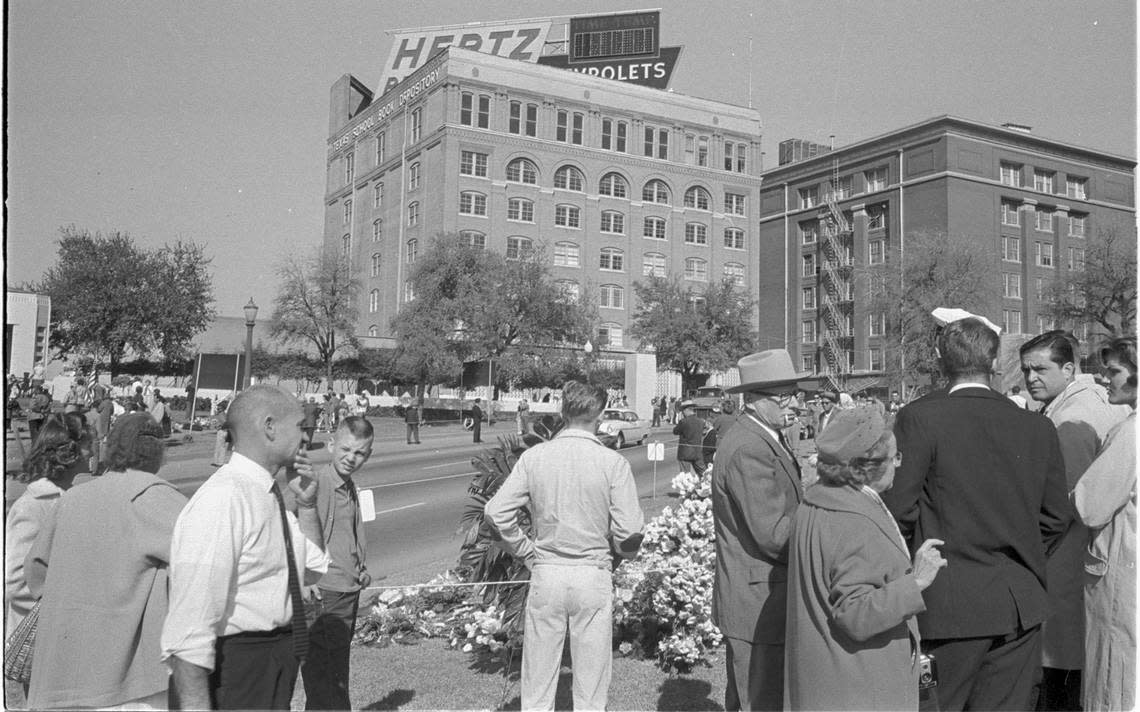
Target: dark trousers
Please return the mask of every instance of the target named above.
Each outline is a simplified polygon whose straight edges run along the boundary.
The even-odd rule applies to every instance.
[[[682,471],[694,473],[698,475],[702,474],[705,469],[705,463],[703,459],[699,457],[695,459],[678,459],[679,465]]]
[[[746,641],[725,636],[727,676],[725,698],[725,710],[732,712],[743,710],[783,710],[784,644],[770,645]]]
[[[30,439],[31,443],[34,445],[36,439],[41,425],[43,421],[42,418],[33,419],[30,417],[27,421],[29,427]]]
[[[1027,631],[1022,630],[1002,636],[960,639],[923,640],[923,649],[935,656],[938,669],[939,683],[937,688],[940,710],[1027,710],[1033,708],[1033,693],[1040,665],[1042,642],[1041,629],[1039,625]]]
[[[407,433],[406,438],[408,444],[415,443],[420,443],[420,438],[419,433],[420,427],[419,423],[406,423],[406,429]]]
[[[346,593],[320,589],[321,597],[310,609],[309,651],[302,668],[302,676],[306,695],[306,710],[351,710],[348,687],[350,647],[354,631],[359,601],[359,592]]]
[[[473,442],[477,443],[481,442],[481,419],[475,418],[473,424]]]
[[[1042,672],[1042,679],[1037,689],[1036,712],[1061,712],[1073,710],[1081,710],[1081,693],[1082,671],[1043,667]]]
[[[292,636],[289,627],[283,627],[272,631],[244,633],[217,638],[215,667],[209,678],[210,693],[216,709],[225,710],[289,710],[298,671],[298,662],[294,656]]]

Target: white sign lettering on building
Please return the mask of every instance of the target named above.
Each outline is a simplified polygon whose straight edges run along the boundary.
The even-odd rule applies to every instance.
[[[451,46],[523,61],[536,62],[540,56],[552,23],[548,18],[505,22],[475,23],[428,28],[396,30],[389,33],[393,38],[393,43],[380,80],[380,95],[384,94],[420,67],[441,50]]]
[[[370,107],[364,111],[368,115],[331,143],[331,150],[336,151],[351,143],[388,118],[406,104],[440,81],[446,74],[444,63],[441,59],[431,68],[426,71],[414,81],[404,86],[398,94],[394,94],[385,101],[377,103],[376,108]]]

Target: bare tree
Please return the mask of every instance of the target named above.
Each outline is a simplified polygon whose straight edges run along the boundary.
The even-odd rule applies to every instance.
[[[273,337],[284,343],[294,342],[313,346],[324,371],[330,388],[333,381],[333,361],[339,354],[356,349],[355,325],[357,316],[356,301],[360,287],[359,281],[353,278],[348,257],[327,244],[318,249],[310,260],[294,256],[288,258],[279,266],[277,273],[281,280],[278,293],[275,298],[270,332]]]
[[[1061,323],[1072,328],[1085,324],[1097,324],[1111,336],[1135,332],[1137,289],[1137,250],[1136,235],[1126,236],[1126,229],[1118,225],[1110,225],[1098,230],[1096,236],[1090,239],[1084,249],[1083,260],[1074,257],[1073,264],[1062,279],[1055,280],[1048,292],[1044,312]]]

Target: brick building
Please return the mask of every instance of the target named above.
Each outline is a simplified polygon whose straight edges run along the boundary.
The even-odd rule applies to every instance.
[[[760,335],[785,342],[800,367],[826,374],[875,373],[884,367],[884,324],[860,302],[850,276],[861,267],[881,263],[893,252],[906,247],[906,237],[920,231],[939,232],[991,248],[1000,260],[1001,296],[984,314],[1011,334],[1039,332],[1054,326],[1042,313],[1042,298],[1052,280],[1064,280],[1066,272],[1082,261],[1086,242],[1100,228],[1115,224],[1129,236],[1135,235],[1134,159],[1034,136],[1026,127],[997,127],[946,115],[833,150],[822,152],[764,171],[758,218],[759,250],[776,258],[762,260],[753,278],[762,286],[759,314]]]
[[[437,233],[455,233],[474,245],[503,252],[510,258],[541,245],[552,265],[554,276],[570,294],[591,290],[599,306],[598,345],[610,351],[630,351],[635,346],[629,337],[634,282],[646,274],[680,274],[696,286],[730,276],[758,300],[762,290],[756,209],[760,193],[760,120],[755,110],[451,47],[378,98],[349,74],[332,85],[324,239],[348,253],[363,286],[358,326],[363,343],[370,346],[392,346],[389,322],[402,304],[416,296],[410,276],[416,258]]]

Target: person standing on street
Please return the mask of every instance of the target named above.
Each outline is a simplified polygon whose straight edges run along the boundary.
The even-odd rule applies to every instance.
[[[799,380],[807,375],[795,372],[789,352],[780,348],[747,355],[738,361],[741,383],[726,392],[744,394],[745,409],[719,445],[711,481],[716,550],[712,611],[713,621],[725,636],[727,677],[725,710],[782,710],[784,698],[784,665],[789,542],[794,514],[802,499],[800,468],[781,430]]]
[[[306,436],[309,446],[313,446],[317,426],[321,411],[321,407],[316,401],[315,396],[309,396],[302,406],[303,412],[303,424],[302,429]]]
[[[367,569],[363,523],[356,484],[351,477],[367,462],[372,452],[373,426],[362,416],[349,416],[341,421],[330,444],[332,463],[318,470],[316,511],[320,522],[324,548],[330,559],[328,570],[317,585],[310,589],[311,626],[309,632],[310,649],[302,667],[307,710],[352,710],[348,689],[350,649],[358,611],[360,594],[372,581]]]
[[[94,389],[94,398],[93,423],[95,434],[91,472],[97,476],[102,474],[105,468],[106,452],[106,441],[109,434],[114,410],[114,404],[109,392],[103,385],[96,385]]]
[[[185,709],[289,709],[299,665],[309,648],[301,586],[314,584],[328,568],[329,557],[317,542],[323,541],[316,509],[317,480],[303,450],[302,406],[289,393],[270,385],[255,385],[241,392],[229,407],[227,423],[235,447],[232,458],[199,488],[177,519],[171,547],[169,611],[161,634],[162,658],[172,670],[171,682],[176,706]],[[298,507],[297,517],[288,512],[274,475],[284,467]]]
[[[563,387],[562,416],[566,425],[553,440],[526,449],[495,496],[485,506],[485,515],[501,535],[504,545],[532,571],[525,612],[521,678],[521,707],[525,710],[553,710],[565,638],[568,628],[573,668],[573,709],[605,710],[612,670],[612,561],[634,557],[641,543],[644,520],[630,466],[625,458],[603,446],[594,434],[606,401],[605,389],[572,380]],[[519,526],[519,510],[529,507],[535,527],[535,540],[529,540]]]
[[[481,398],[475,397],[471,411],[471,415],[473,422],[472,431],[473,429],[473,443],[481,443],[481,431],[483,415],[483,411],[481,405]]]
[[[704,472],[705,466],[703,440],[706,424],[703,419],[695,415],[695,406],[692,400],[684,400],[678,406],[683,418],[677,423],[672,432],[679,437],[677,452],[677,459],[682,472],[690,472],[699,475]]]
[[[1046,556],[1060,541],[1072,515],[1065,484],[1064,462],[1056,430],[1047,418],[1022,409],[988,386],[999,350],[998,330],[975,316],[949,321],[936,338],[941,369],[951,386],[918,399],[901,408],[894,425],[901,461],[892,488],[882,495],[913,552],[926,539],[943,539],[949,574],[938,578],[923,593],[926,611],[917,615],[924,651],[936,657],[938,669],[937,699],[941,710],[1030,710],[1041,660],[1041,625],[1049,613],[1046,589]]]
[[[411,401],[405,408],[406,438],[407,444],[420,444],[420,428],[423,422],[422,401],[418,398]]]
[[[1041,411],[1056,426],[1064,462],[1068,491],[1072,491],[1101,448],[1111,430],[1128,415],[1128,407],[1110,405],[1106,389],[1096,383],[1090,374],[1079,374],[1079,342],[1069,331],[1053,330],[1041,334],[1024,343],[1019,349],[1021,366],[1029,396],[1045,405]],[[1082,670],[1084,662],[1084,553],[1090,533],[1073,512],[1074,518],[1047,562],[1047,588],[1049,596],[1049,616],[1042,627],[1043,649],[1043,672],[1037,700],[1037,710],[1075,710],[1080,708]]]

